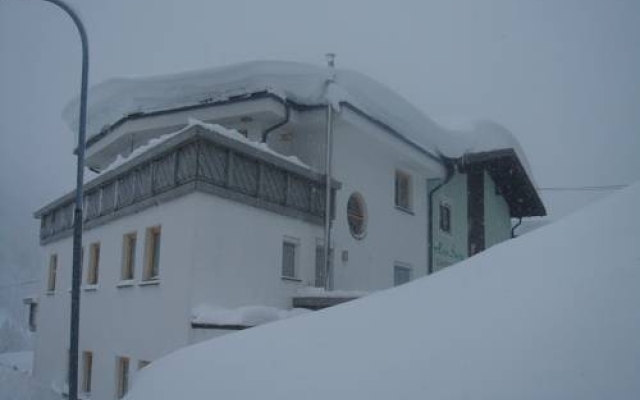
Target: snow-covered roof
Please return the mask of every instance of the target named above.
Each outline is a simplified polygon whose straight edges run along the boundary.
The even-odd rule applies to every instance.
[[[301,106],[320,106],[330,104],[337,109],[346,106],[356,110],[366,117],[382,125],[399,137],[435,159],[463,159],[464,155],[510,150],[522,167],[518,169],[516,186],[523,190],[514,201],[527,203],[525,209],[515,212],[513,216],[530,215],[545,215],[546,211],[535,189],[536,185],[524,152],[513,134],[500,124],[489,121],[479,121],[462,128],[450,129],[438,124],[402,97],[384,85],[358,72],[301,63],[278,61],[255,61],[197,71],[154,77],[108,80],[91,88],[89,96],[87,135],[97,141],[109,126],[115,126],[129,117],[180,109],[187,107],[215,104],[229,100],[265,93]],[[65,109],[64,114],[67,121],[74,130],[77,125],[77,100],[70,103]]]
[[[300,105],[311,106],[330,104],[339,109],[342,104],[352,105],[369,117],[384,124],[427,152],[437,157],[459,158],[466,152],[485,149],[516,148],[518,155],[526,165],[524,154],[513,136],[505,129],[496,124],[482,124],[468,132],[447,129],[439,125],[402,97],[384,85],[360,73],[344,69],[330,69],[326,67],[295,62],[273,61],[255,61],[196,71],[162,76],[126,79],[122,78],[108,80],[92,87],[89,96],[87,133],[89,137],[97,135],[104,128],[110,126],[128,115],[169,110],[188,106],[214,103],[239,96],[267,92]],[[75,132],[77,125],[78,99],[65,107],[64,117]]]
[[[192,324],[209,325],[213,325],[221,327],[228,326],[241,326],[250,327],[264,324],[283,319],[285,319],[312,312],[309,310],[298,308],[287,310],[261,305],[245,306],[233,309],[217,307],[207,304],[202,304],[192,309]]]
[[[118,155],[115,160],[100,172],[100,174],[92,178],[92,180],[104,175],[106,173],[136,158],[158,146],[164,142],[174,137],[189,131],[196,126],[248,145],[258,150],[295,164],[303,168],[310,169],[310,167],[301,161],[295,156],[285,156],[269,148],[266,144],[249,140],[237,130],[228,128],[217,124],[206,123],[193,118],[189,118],[186,126],[175,132],[165,134],[151,140],[145,144],[138,147],[126,156]]]
[[[466,398],[495,399],[640,398],[638,371],[640,356],[640,292],[637,287],[640,280],[640,229],[640,182],[622,192],[555,223],[513,240],[507,241],[433,275],[335,307],[239,332],[185,348],[155,361],[139,375],[127,399],[138,400],[218,397],[232,399],[385,399]]]

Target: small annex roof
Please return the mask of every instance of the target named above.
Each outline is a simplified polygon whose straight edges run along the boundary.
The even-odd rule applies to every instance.
[[[314,107],[330,104],[336,109],[346,106],[388,129],[401,139],[417,147],[435,159],[460,159],[467,154],[497,150],[512,149],[533,186],[531,190],[537,198],[532,174],[525,156],[516,139],[507,129],[495,123],[486,121],[475,124],[471,129],[449,129],[438,124],[402,97],[384,85],[360,73],[344,69],[331,69],[327,67],[295,62],[277,61],[254,61],[196,71],[154,77],[110,79],[92,87],[89,94],[87,135],[88,139],[109,131],[110,127],[130,118],[188,107],[212,105],[231,100],[265,93],[300,106]],[[63,114],[70,126],[75,132],[77,125],[78,98],[67,105]]]

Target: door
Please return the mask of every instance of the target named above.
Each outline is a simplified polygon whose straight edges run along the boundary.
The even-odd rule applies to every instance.
[[[325,288],[326,272],[324,253],[324,247],[321,243],[316,245],[315,268],[315,287]],[[327,285],[328,290],[333,288],[333,249],[330,249],[330,256],[329,275]]]

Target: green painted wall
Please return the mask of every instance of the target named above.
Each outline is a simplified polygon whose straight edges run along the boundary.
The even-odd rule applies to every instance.
[[[511,222],[508,205],[502,195],[496,193],[496,187],[494,182],[486,171],[485,173],[484,183],[485,223],[485,249],[510,238]]]
[[[447,184],[438,190],[434,196],[433,226],[433,273],[445,267],[460,261],[468,257],[468,216],[467,193],[467,175],[457,173]],[[511,222],[507,203],[501,195],[496,193],[495,184],[489,175],[485,172],[484,186],[485,220],[485,249],[510,238]],[[447,202],[451,208],[451,234],[440,231],[440,202]],[[431,182],[430,188],[434,187],[438,182]]]
[[[433,221],[432,219],[434,240],[433,241],[433,272],[436,272],[445,267],[467,258],[468,254],[468,232],[467,209],[467,176],[464,174],[456,174],[449,182],[437,191],[433,198]],[[451,234],[446,233],[441,231],[439,226],[440,216],[440,206],[441,201],[449,204],[451,208]]]

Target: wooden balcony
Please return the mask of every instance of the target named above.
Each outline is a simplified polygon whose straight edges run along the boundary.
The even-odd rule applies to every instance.
[[[319,225],[323,224],[325,208],[325,180],[323,175],[281,157],[199,126],[194,126],[118,167],[103,174],[85,185],[84,206],[84,229],[90,229],[195,191],[207,193]],[[71,235],[73,224],[73,193],[69,193],[39,210],[33,215],[41,220],[40,241],[44,244]],[[332,196],[340,187],[340,183],[335,180],[332,184]]]

